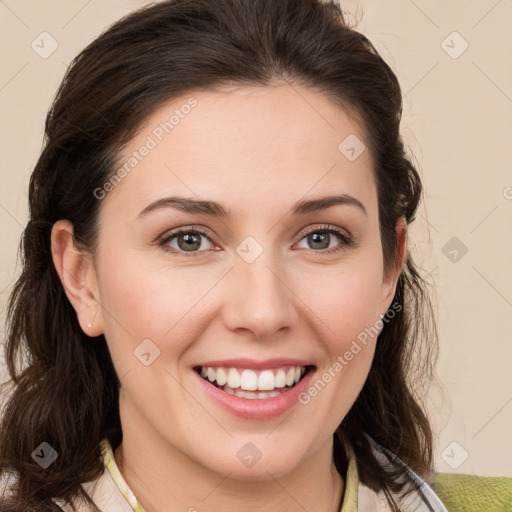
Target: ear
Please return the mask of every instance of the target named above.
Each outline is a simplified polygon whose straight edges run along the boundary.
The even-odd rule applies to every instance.
[[[91,337],[98,336],[103,333],[102,324],[102,311],[99,296],[97,277],[92,258],[90,254],[77,249],[73,235],[73,224],[67,220],[59,220],[53,225],[51,235],[51,249],[53,262],[67,296],[76,312],[79,323],[84,333]],[[88,327],[91,321],[93,326]]]
[[[384,273],[382,288],[380,309],[379,313],[384,314],[389,308],[394,297],[398,280],[404,264],[407,250],[407,224],[405,216],[401,216],[397,221],[395,228],[396,239],[397,241],[397,253],[396,262],[394,266]]]

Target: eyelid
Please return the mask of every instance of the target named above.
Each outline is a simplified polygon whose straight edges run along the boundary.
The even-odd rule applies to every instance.
[[[313,233],[327,233],[336,237],[340,240],[340,243],[334,247],[320,250],[311,249],[307,250],[308,254],[312,254],[319,257],[342,253],[340,252],[357,247],[357,244],[354,238],[347,230],[335,225],[329,224],[322,224],[324,225],[305,228],[298,235],[299,238],[298,243],[306,236]]]
[[[331,224],[324,224],[320,225],[311,227],[309,226],[300,231],[297,235],[299,238],[299,242],[305,236],[311,234],[309,233],[326,231],[333,232],[339,236],[345,237],[348,240],[352,240],[352,236],[347,230],[335,225]]]
[[[165,247],[166,243],[171,239],[183,233],[196,232],[206,237],[212,244],[217,245],[221,245],[216,242],[216,236],[212,232],[207,229],[200,226],[194,225],[188,225],[178,227],[166,232],[162,235],[161,235],[156,239],[156,243],[164,248],[164,250],[174,253],[184,254],[186,256],[194,255],[198,255],[202,253],[208,251],[193,251],[189,252],[183,251],[177,251],[173,248]]]
[[[300,237],[294,245],[302,240],[306,236],[312,233],[319,232],[327,232],[336,236],[342,241],[338,246],[324,250],[318,250],[310,249],[313,253],[324,254],[329,254],[340,251],[347,247],[356,245],[352,235],[346,230],[338,226],[330,224],[325,224],[317,226],[309,226],[300,231],[296,236]],[[206,237],[213,245],[221,245],[216,242],[216,237],[208,229],[195,225],[178,227],[166,232],[157,238],[156,242],[165,250],[175,254],[183,255],[186,257],[192,256],[193,257],[198,256],[202,253],[208,252],[208,250],[198,251],[178,251],[174,248],[166,247],[167,242],[171,239],[183,233],[192,232],[196,232]]]

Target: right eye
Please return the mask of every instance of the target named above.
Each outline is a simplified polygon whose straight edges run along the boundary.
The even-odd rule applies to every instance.
[[[213,244],[207,232],[197,228],[191,229],[185,229],[181,228],[171,233],[167,233],[159,240],[159,244],[163,249],[172,253],[183,255],[187,257],[197,257],[201,252],[205,252],[204,250],[200,250],[204,245],[202,239],[203,236],[209,242]],[[176,242],[175,246],[170,244]]]

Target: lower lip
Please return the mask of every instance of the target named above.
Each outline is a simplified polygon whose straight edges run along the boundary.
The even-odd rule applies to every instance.
[[[247,399],[231,395],[223,391],[203,378],[199,373],[193,370],[203,389],[210,398],[226,410],[235,415],[245,419],[259,419],[263,420],[278,417],[298,403],[298,396],[307,389],[312,378],[315,372],[313,367],[313,370],[309,369],[307,373],[295,386],[275,397],[263,399]]]

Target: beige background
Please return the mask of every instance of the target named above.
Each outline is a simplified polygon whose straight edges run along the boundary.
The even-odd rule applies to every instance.
[[[442,0],[342,1],[342,5],[360,21],[359,30],[366,34],[397,74],[404,92],[403,133],[420,166],[426,190],[426,201],[410,234],[418,261],[437,285],[441,350],[438,368],[439,382],[430,392],[430,407],[437,431],[436,466],[441,471],[512,476],[512,374],[512,274],[510,267],[512,248],[512,82],[510,21],[512,17],[512,0]],[[27,181],[41,149],[45,114],[67,66],[75,55],[113,21],[146,2],[130,0],[85,0],[59,1],[0,0],[0,36],[2,44],[0,75],[1,142],[0,191],[1,259],[0,269],[1,343],[5,326],[5,303],[17,272],[16,257],[18,241],[27,218]],[[45,59],[30,47],[33,41],[48,52],[53,42],[41,32],[48,32],[59,47]],[[7,377],[0,366],[2,382]]]

